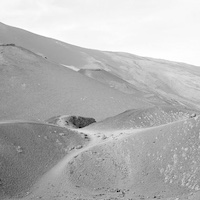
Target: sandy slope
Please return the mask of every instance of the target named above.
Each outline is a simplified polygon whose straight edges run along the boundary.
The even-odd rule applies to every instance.
[[[48,171],[60,160],[76,148],[82,145],[82,147],[88,143],[88,139],[84,138],[82,135],[67,129],[47,124],[35,122],[13,121],[7,122],[0,122],[0,168],[1,166],[0,175],[0,195],[1,199],[8,197],[18,196],[19,197],[24,195],[40,177]]]
[[[100,82],[110,86],[111,87],[116,89],[124,93],[131,94],[133,94],[137,96],[144,96],[145,92],[140,91],[136,88],[134,86],[115,75],[109,72],[102,69],[80,69],[79,72],[89,77],[99,81]]]
[[[102,119],[106,117],[115,115],[128,109],[146,106],[150,106],[150,104],[136,97],[124,94],[114,89],[108,87],[77,72],[51,62],[42,57],[35,54],[26,49],[14,46],[0,46],[0,120],[14,119],[31,119],[44,120],[53,116],[66,114],[92,117],[98,120]]]
[[[124,93],[132,95],[136,97],[139,97],[155,105],[169,105],[173,103],[169,101],[168,100],[163,98],[157,94],[151,91],[150,93],[148,90],[147,90],[135,87],[134,85],[129,83],[118,76],[109,71],[106,71],[102,69],[80,69],[79,72],[102,83],[109,86],[110,87],[120,91]]]
[[[78,196],[84,199],[111,199],[113,198],[120,199],[187,199],[192,194],[196,194],[200,189],[199,185],[200,181],[199,172],[199,129],[200,122],[199,118],[186,120],[143,130],[137,131],[137,130],[132,133],[124,131],[120,138],[116,138],[112,141],[95,146],[88,151],[83,152],[79,157],[75,158],[73,162],[68,165],[66,178],[68,177],[74,189],[77,188],[73,195]]]
[[[95,118],[97,120],[107,119],[74,132],[64,128],[47,124],[20,122],[0,124],[0,168],[0,198],[17,197],[24,200],[34,200],[38,199],[51,200],[77,199],[82,200],[96,199],[101,200],[121,199],[138,200],[145,199],[180,200],[200,200],[200,136],[200,117],[194,115],[194,111],[177,107],[153,107],[135,93],[137,95],[128,95],[120,91],[125,89],[129,92],[132,83],[134,91],[148,92],[146,98],[154,99],[156,103],[158,97],[172,105],[188,105],[192,107],[199,107],[200,95],[200,71],[197,67],[185,64],[137,56],[126,53],[106,52],[82,48],[44,37],[19,29],[0,24],[0,43],[14,43],[23,47],[12,45],[0,45],[0,120],[15,119],[31,119],[44,120],[59,115],[77,115]],[[84,69],[87,73],[90,69],[100,71],[104,70],[105,73],[95,73],[91,79],[64,66],[69,66],[73,69]],[[107,83],[102,84],[98,82],[106,77]],[[111,80],[115,89],[107,87]],[[22,198],[26,191],[28,196]],[[110,118],[106,118],[118,114],[120,115]],[[86,145],[85,140],[91,140]]]
[[[73,186],[78,186],[78,190],[81,197],[87,199],[95,197],[97,199],[113,199],[111,198],[121,199],[188,199],[188,196],[199,191],[200,189],[199,185],[200,181],[199,172],[199,140],[200,118],[193,119],[176,122],[152,128],[148,128],[141,132],[136,132],[130,135],[125,133],[125,137],[117,138],[114,141],[98,145],[83,153],[68,165],[68,172],[67,176],[71,182]]]
[[[17,45],[22,46],[42,56],[59,64],[74,67],[80,69],[102,69],[134,85],[134,87],[141,91],[146,91],[150,93],[155,93],[174,104],[179,104],[179,102],[189,106],[199,107],[200,95],[200,78],[200,71],[199,67],[194,66],[187,64],[139,56],[127,53],[113,52],[109,52],[87,49],[72,45],[56,40],[37,35],[24,30],[5,25],[1,23],[0,26],[0,43],[14,43]]]
[[[84,131],[91,130],[95,130],[95,132],[102,131],[106,132],[111,131],[120,130],[131,129],[144,128],[162,125],[163,124],[167,124],[172,122],[190,118],[191,116],[200,114],[200,112],[195,110],[189,109],[185,109],[181,107],[163,106],[156,106],[146,109],[134,109],[128,110],[113,117],[107,118],[97,123],[92,124],[88,126],[83,129]]]
[[[130,199],[135,200],[146,199],[179,200],[198,200],[200,192],[200,162],[199,158],[200,150],[199,132],[200,128],[200,117],[176,120],[167,124],[137,129],[131,129],[99,132],[99,134],[95,134],[96,130],[88,130],[80,129],[79,132],[89,135],[90,141],[88,145],[69,154],[49,171],[41,179],[33,188],[32,192],[22,200],[49,199],[51,200],[56,199],[77,199],[81,200],[90,199],[108,200],[115,199]]]

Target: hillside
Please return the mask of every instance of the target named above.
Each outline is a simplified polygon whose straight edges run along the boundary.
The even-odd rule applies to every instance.
[[[109,72],[102,69],[80,69],[79,71],[80,73],[85,75],[107,85],[124,93],[130,94],[134,94],[136,96],[140,96],[144,97],[144,94],[146,93],[143,93],[135,88],[133,85],[127,82],[115,75]]]
[[[129,128],[116,130],[109,128],[108,123],[112,119],[104,120],[107,130],[97,130],[94,123],[93,129],[82,128],[78,132],[84,135],[87,134],[90,139],[89,143],[81,149],[77,149],[73,154],[66,156],[51,169],[35,186],[33,192],[21,200],[45,199],[43,200],[53,199],[62,200],[66,199],[73,200],[77,199],[98,200],[112,200],[110,199],[123,200],[131,199],[138,200],[151,200],[155,199],[168,200],[198,200],[200,196],[200,191],[199,148],[200,144],[199,140],[200,120],[199,116],[190,117],[184,110],[171,110],[168,108],[163,108],[163,112],[160,113],[160,119],[153,114],[151,120],[158,122],[155,126],[151,127],[147,125],[139,128]],[[161,117],[167,115],[168,110],[168,122],[164,121],[161,122]],[[126,120],[121,119],[121,123],[126,123]],[[132,112],[133,117],[139,114]],[[142,111],[148,113],[150,110]],[[159,111],[155,109],[155,113]]]
[[[74,149],[79,146],[85,146],[89,141],[83,137],[79,134],[64,128],[59,127],[51,125],[33,122],[8,122],[4,123],[0,123],[0,159],[1,163],[0,178],[0,196],[2,200],[6,197],[21,197],[25,195],[30,189],[36,181],[56,164],[60,160]]]
[[[200,162],[199,155],[200,154],[199,147],[199,136],[200,122],[199,117],[193,119],[185,120],[157,127],[144,129],[140,131],[133,131],[126,135],[126,131],[122,131],[126,136],[122,136],[95,146],[83,152],[69,163],[66,170],[68,172],[63,178],[63,180],[68,178],[69,182],[69,190],[74,200],[77,197],[84,199],[131,199],[138,200],[145,199],[180,200],[193,199],[198,200],[200,188],[200,171],[199,166]]]
[[[200,112],[188,109],[184,109],[180,107],[164,106],[155,106],[147,109],[136,109],[128,110],[115,116],[106,119],[97,123],[92,124],[83,129],[87,130],[104,131],[124,130],[129,129],[137,129],[149,127],[157,126],[170,123],[181,120],[188,119],[200,114]]]
[[[114,89],[107,87],[103,84],[91,79],[65,67],[53,63],[42,57],[35,54],[30,51],[20,47],[7,45],[9,46],[0,46],[0,120],[17,119],[25,119],[44,120],[59,115],[76,115],[92,117],[98,120],[115,115],[128,109],[142,107],[151,105],[140,99],[120,92]]]
[[[148,200],[200,200],[200,194],[200,68],[187,64],[139,56],[127,53],[103,51],[83,48],[42,36],[17,28],[0,23],[0,199],[5,200]]]
[[[127,53],[113,52],[108,52],[83,48],[65,43],[54,39],[48,38],[31,33],[24,30],[5,25],[1,23],[0,26],[0,43],[13,43],[35,52],[35,53],[59,64],[71,67],[77,69],[103,69],[134,85],[134,88],[142,92],[155,93],[157,94],[174,105],[181,104],[192,107],[199,108],[200,96],[200,68],[192,65],[163,60],[143,57]]]

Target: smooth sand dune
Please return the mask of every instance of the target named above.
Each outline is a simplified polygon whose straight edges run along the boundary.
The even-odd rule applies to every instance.
[[[199,108],[200,96],[200,78],[200,68],[192,65],[182,63],[163,60],[139,56],[127,53],[115,52],[111,52],[88,49],[72,45],[53,39],[40,36],[18,28],[13,27],[0,23],[0,43],[13,43],[35,52],[35,53],[59,64],[70,66],[77,69],[101,69],[107,71],[112,74],[117,76],[125,81],[129,82],[142,92],[144,90],[150,93],[155,93],[166,101],[167,100],[172,104],[177,105],[181,104],[188,105],[195,108]]]
[[[0,168],[1,166],[0,175],[0,199],[4,199],[6,197],[19,197],[26,195],[31,187],[38,179],[55,165],[57,164],[57,162],[76,148],[80,146],[82,147],[88,143],[89,139],[76,132],[67,129],[56,126],[34,122],[5,122],[0,124]]]

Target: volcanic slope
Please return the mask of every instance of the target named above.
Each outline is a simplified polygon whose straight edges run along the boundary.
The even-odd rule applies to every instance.
[[[40,56],[20,47],[9,45],[2,45],[0,48],[0,120],[31,119],[44,120],[57,115],[76,115],[92,117],[98,120],[115,115],[128,109],[149,106],[151,105],[140,99],[130,96],[108,87],[79,73],[65,67],[53,63]]]
[[[171,110],[174,114],[169,114],[168,118],[172,117],[171,120],[160,122],[160,118],[152,115],[158,122],[156,126],[150,128],[147,124],[139,128],[129,128],[117,130],[100,131],[97,136],[95,127],[88,132],[85,128],[76,130],[83,136],[87,135],[90,141],[81,149],[77,148],[71,154],[67,155],[43,176],[34,186],[29,195],[20,199],[25,200],[33,200],[38,199],[51,200],[55,199],[60,200],[68,199],[69,200],[77,199],[84,200],[112,200],[110,199],[123,200],[150,200],[154,199],[169,200],[199,200],[200,194],[200,138],[200,116],[192,114],[184,109],[178,117],[177,111]],[[163,111],[160,115],[167,116]],[[165,108],[166,112],[170,110]]]
[[[68,164],[63,176],[63,184],[62,188],[66,187],[64,180],[68,179],[68,191],[69,199],[76,199],[77,197],[81,199],[124,199],[139,200],[143,199],[182,200],[187,200],[189,199],[198,200],[200,197],[200,141],[199,137],[200,125],[200,117],[193,118],[155,127],[138,130],[130,132],[122,131],[122,135],[95,146],[83,152],[77,156]]]
[[[84,131],[88,130],[88,131],[92,130],[97,132],[100,131],[108,131],[119,130],[134,129],[150,127],[157,126],[164,124],[167,124],[176,121],[178,121],[190,118],[200,114],[198,110],[185,109],[181,107],[165,106],[156,106],[146,109],[134,109],[128,110],[120,114],[113,117],[110,117],[97,123],[91,124],[91,125],[84,128]]]
[[[134,85],[129,83],[116,75],[113,74],[108,71],[106,71],[102,69],[80,69],[79,71],[80,73],[85,75],[96,80],[109,86],[110,87],[120,91],[124,93],[134,95],[134,96],[142,98],[151,103],[157,105],[169,105],[173,103],[169,101],[168,100],[163,98],[157,94],[153,92],[150,92],[137,89]]]
[[[130,83],[138,90],[142,92],[148,92],[153,94],[155,93],[167,100],[176,105],[179,104],[189,105],[191,107],[199,108],[200,96],[200,68],[192,65],[164,60],[144,57],[126,53],[102,51],[83,48],[65,43],[57,40],[40,36],[18,28],[13,27],[0,23],[0,43],[13,43],[35,52],[35,53],[55,62],[74,69],[102,69],[109,72]]]
[[[109,72],[101,69],[80,69],[79,72],[87,76],[107,85],[121,91],[122,92],[129,94],[136,94],[140,95],[145,94],[136,89],[134,86],[127,82],[117,76],[116,76]]]
[[[80,147],[84,147],[90,140],[84,138],[82,135],[64,128],[56,126],[34,122],[18,122],[10,122],[0,123],[0,168],[1,166],[0,175],[0,199],[15,197],[21,197],[28,194],[29,190],[32,186],[38,179],[55,165],[60,160],[75,149]]]

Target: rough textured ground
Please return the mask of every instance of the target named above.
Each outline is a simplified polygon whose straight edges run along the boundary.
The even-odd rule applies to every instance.
[[[135,109],[126,111],[120,114],[113,117],[108,118],[100,122],[91,125],[85,128],[85,130],[96,130],[96,132],[101,131],[107,131],[133,129],[149,127],[158,126],[158,125],[167,124],[172,122],[190,118],[195,116],[196,115],[200,114],[200,112],[195,110],[188,109],[184,109],[180,107],[164,106],[157,106],[147,109]]]
[[[174,123],[145,130],[125,137],[117,138],[113,140],[96,146],[82,153],[71,162],[68,166],[65,173],[73,189],[77,193],[73,193],[74,197],[79,196],[83,199],[171,199],[187,199],[190,194],[200,191],[200,142],[199,138],[200,122],[200,117],[196,118]]]
[[[200,193],[200,135],[200,116],[188,113],[184,110],[172,110],[168,107],[164,107],[165,112],[160,112],[165,116],[168,111],[168,117],[172,119],[166,122],[160,123],[161,116],[152,115],[153,119],[158,122],[155,126],[150,127],[146,124],[144,127],[139,127],[114,130],[108,130],[96,131],[92,124],[87,128],[77,129],[80,135],[89,141],[86,145],[81,148],[78,147],[68,154],[61,160],[44,174],[38,182],[34,184],[30,193],[21,200],[34,200],[38,199],[49,200],[70,200],[74,199],[85,200],[128,200],[150,200],[154,199],[171,200],[198,200]],[[132,112],[133,117],[137,116],[138,112]],[[146,109],[146,114],[150,111]],[[108,126],[105,119],[104,123]],[[126,113],[121,114],[126,116]]]

